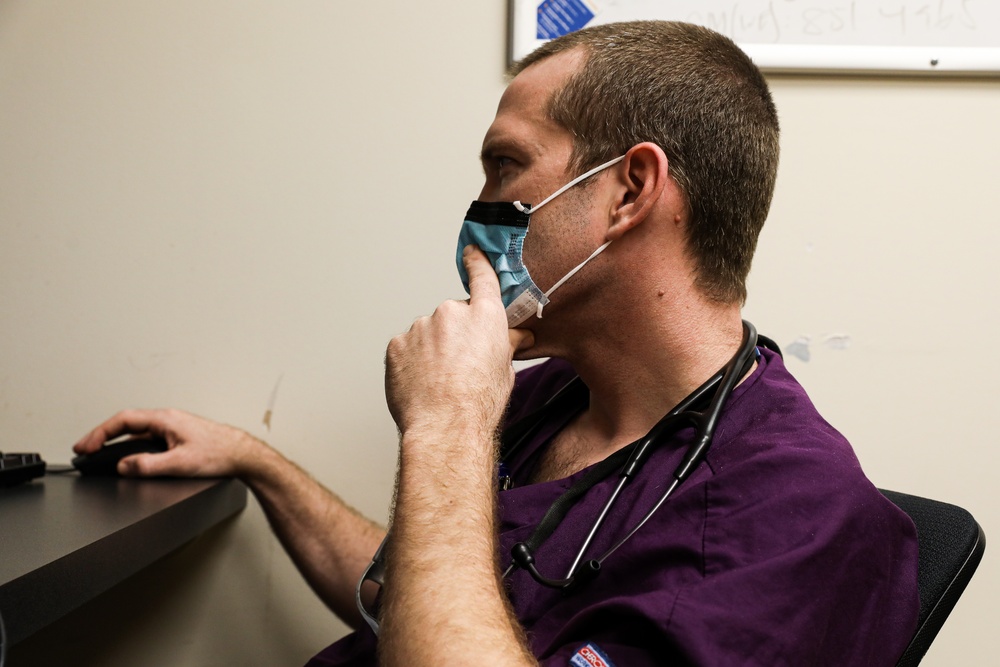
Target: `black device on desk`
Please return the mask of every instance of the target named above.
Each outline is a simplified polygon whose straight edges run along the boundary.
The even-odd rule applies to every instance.
[[[117,463],[123,458],[135,454],[165,452],[168,447],[165,439],[150,436],[132,438],[116,443],[106,444],[100,449],[92,453],[76,456],[72,461],[72,465],[84,475],[117,475]]]
[[[72,461],[72,468],[53,469],[49,472],[71,472],[75,469],[82,475],[111,476],[117,475],[117,464],[123,458],[134,454],[151,452],[155,453],[166,451],[168,447],[166,441],[161,438],[149,436],[133,438],[119,442],[106,444],[100,449],[90,454],[76,456]],[[0,487],[8,487],[23,483],[46,474],[47,464],[38,453],[9,453],[0,455]]]
[[[46,471],[46,463],[38,453],[0,453],[0,487],[13,486],[44,475]]]

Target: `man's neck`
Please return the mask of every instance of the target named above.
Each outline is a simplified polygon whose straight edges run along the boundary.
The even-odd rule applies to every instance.
[[[593,452],[597,460],[642,436],[667,412],[728,362],[739,348],[742,338],[742,326],[738,307],[709,305],[696,315],[660,323],[650,320],[637,325],[611,327],[602,335],[588,336],[586,340],[573,348],[567,358],[590,389],[591,397],[588,409],[573,425],[590,443],[605,443],[606,452]]]

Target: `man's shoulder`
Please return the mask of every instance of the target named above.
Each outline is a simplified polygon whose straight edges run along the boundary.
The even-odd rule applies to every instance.
[[[844,436],[821,415],[803,387],[790,373],[777,353],[765,350],[757,371],[735,391],[726,408],[716,436],[720,444],[732,441],[740,442],[740,451],[733,451],[736,447],[720,446],[716,452],[740,456],[757,447],[772,449],[815,450],[828,453],[837,452],[856,464],[852,448]]]
[[[907,521],[898,510],[882,496],[863,471],[861,464],[848,440],[820,414],[804,390],[783,365],[778,355],[768,355],[761,372],[740,396],[736,396],[721,424],[708,458],[715,502],[735,508],[750,502],[761,508],[764,522],[770,516],[799,517],[804,531],[812,533],[814,517],[823,517],[823,524],[833,527],[838,521],[858,531],[863,524],[875,525],[887,521],[897,522],[905,532]],[[786,521],[784,531],[792,530]]]
[[[805,506],[815,510],[817,516],[841,513],[844,520],[855,520],[859,517],[894,513],[894,507],[881,496],[866,475],[853,448],[846,438],[820,414],[802,387],[786,369],[777,355],[765,356],[762,370],[749,380],[740,395],[736,395],[721,421],[707,460],[718,500],[726,499],[736,506],[750,499],[777,512],[783,511],[801,515]]]

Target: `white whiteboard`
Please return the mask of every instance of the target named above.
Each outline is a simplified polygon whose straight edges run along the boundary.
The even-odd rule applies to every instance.
[[[511,0],[511,60],[521,58],[546,41],[545,36],[571,28],[619,21],[659,19],[688,21],[715,29],[736,41],[764,71],[824,70],[829,71],[988,74],[1000,73],[1000,0]]]

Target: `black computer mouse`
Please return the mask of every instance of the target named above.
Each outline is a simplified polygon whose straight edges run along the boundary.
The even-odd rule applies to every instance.
[[[92,453],[76,456],[72,461],[72,465],[83,475],[102,475],[106,476],[117,475],[117,463],[123,458],[134,454],[150,452],[165,452],[168,448],[166,441],[162,438],[151,436],[144,436],[128,439],[123,441],[106,444],[100,449]]]

